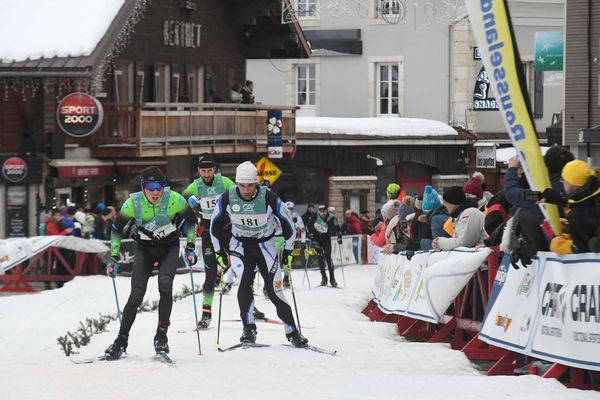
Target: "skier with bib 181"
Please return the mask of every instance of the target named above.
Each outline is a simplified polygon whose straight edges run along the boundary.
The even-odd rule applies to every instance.
[[[155,350],[157,354],[169,352],[167,334],[173,302],[172,294],[173,280],[177,267],[180,250],[178,225],[184,220],[187,224],[187,243],[184,256],[193,264],[198,260],[195,251],[196,227],[196,216],[183,197],[166,186],[166,177],[158,167],[149,167],[142,172],[141,181],[142,190],[134,193],[126,200],[112,226],[111,243],[111,259],[107,266],[107,274],[114,278],[118,271],[122,233],[128,224],[131,224],[131,236],[137,243],[131,280],[131,290],[128,301],[123,310],[121,325],[115,342],[105,350],[105,359],[112,360],[120,358],[127,348],[129,332],[137,314],[137,310],[143,300],[149,278],[152,274],[154,267],[158,263],[158,284],[160,295],[158,314],[158,325],[154,341]]]
[[[228,267],[227,260],[229,254],[232,271],[241,278],[238,294],[238,302],[243,325],[243,332],[240,338],[240,343],[255,343],[257,333],[253,313],[254,300],[251,286],[257,267],[264,280],[269,299],[276,307],[278,316],[283,322],[287,339],[296,347],[305,347],[309,341],[297,330],[291,308],[283,296],[282,279],[282,272],[277,263],[274,239],[274,228],[270,215],[276,216],[281,223],[285,242],[283,254],[283,264],[290,267],[293,260],[291,252],[295,237],[295,229],[285,205],[277,195],[263,186],[258,186],[258,175],[256,167],[247,160],[236,168],[236,185],[222,195],[217,204],[212,217],[210,231],[216,253],[217,262],[224,268]],[[229,244],[221,242],[223,224],[228,216],[231,221],[232,238]]]
[[[317,244],[321,249],[322,255],[322,259],[319,266],[322,278],[321,282],[321,286],[327,286],[327,276],[325,270],[325,263],[327,264],[329,272],[329,281],[332,287],[337,287],[337,283],[334,276],[334,266],[332,262],[331,251],[331,237],[337,234],[337,241],[340,246],[342,243],[341,233],[338,225],[337,220],[333,214],[329,212],[327,205],[320,205],[318,208],[318,213],[310,219],[307,225],[309,232],[309,236],[312,236],[313,242]]]
[[[235,185],[233,181],[216,172],[216,164],[212,154],[205,153],[200,155],[196,164],[198,172],[200,177],[194,180],[182,193],[184,197],[188,199],[188,204],[198,211],[201,220],[202,232],[201,236],[202,240],[202,255],[204,263],[205,275],[205,279],[202,290],[203,297],[202,304],[202,316],[198,324],[198,328],[207,329],[212,319],[212,306],[218,267],[209,231],[210,225],[210,221],[215,206],[221,194],[229,190],[229,188]]]

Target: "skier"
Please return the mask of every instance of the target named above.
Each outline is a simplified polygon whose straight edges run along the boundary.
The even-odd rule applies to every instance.
[[[209,232],[210,224],[210,220],[215,206],[221,194],[229,190],[229,188],[235,185],[232,180],[216,172],[216,165],[215,160],[211,154],[204,153],[199,156],[196,165],[200,177],[191,182],[184,191],[183,196],[188,200],[188,204],[198,211],[200,221],[202,229],[201,237],[202,239],[202,255],[204,263],[205,273],[205,279],[202,290],[203,295],[202,306],[202,316],[198,324],[198,328],[205,329],[209,327],[212,317],[212,306],[218,265],[216,261],[215,254]]]
[[[232,270],[237,276],[242,275],[238,294],[238,302],[243,325],[243,332],[240,338],[240,343],[255,343],[257,331],[252,309],[254,301],[251,284],[257,267],[264,280],[270,300],[276,307],[278,316],[283,322],[287,339],[296,347],[305,347],[309,341],[297,330],[291,308],[283,295],[281,271],[275,255],[274,228],[269,216],[274,215],[281,221],[285,242],[283,260],[285,265],[291,265],[293,258],[291,251],[295,237],[293,223],[281,199],[274,193],[263,186],[258,186],[257,168],[247,160],[236,168],[236,185],[222,195],[217,204],[212,217],[210,231],[216,253],[217,261],[223,268],[227,268],[228,251]],[[232,225],[232,238],[228,246],[220,240],[223,224],[229,215]]]
[[[154,341],[155,350],[157,354],[169,352],[167,335],[172,307],[172,286],[180,251],[178,226],[183,222],[187,223],[188,229],[185,256],[193,264],[198,260],[195,251],[196,227],[196,216],[183,197],[166,186],[166,177],[158,167],[148,167],[141,173],[141,191],[131,194],[120,210],[112,227],[111,238],[111,259],[107,266],[107,274],[114,278],[118,271],[122,232],[129,223],[131,236],[137,243],[131,280],[131,290],[128,301],[123,310],[121,325],[115,342],[105,350],[105,358],[109,360],[118,359],[126,351],[130,329],[135,319],[138,307],[142,303],[149,278],[152,274],[154,266],[158,264],[158,284],[160,295],[158,314],[158,325]]]
[[[301,250],[303,253],[306,248],[306,231],[305,226],[300,216],[297,212],[293,211],[295,205],[293,201],[289,201],[285,203],[288,210],[293,221],[296,232],[296,238],[300,237],[301,245]],[[290,287],[288,271],[284,271],[284,276],[283,283],[284,287],[288,288]]]
[[[308,226],[309,234],[321,249],[322,255],[322,259],[319,266],[322,278],[321,282],[321,286],[327,286],[327,276],[325,272],[325,263],[327,263],[329,274],[329,281],[332,287],[337,287],[337,283],[334,276],[334,268],[331,256],[331,237],[337,234],[337,241],[341,246],[342,242],[341,232],[334,215],[329,212],[327,205],[320,205],[318,208],[318,213],[309,220]]]

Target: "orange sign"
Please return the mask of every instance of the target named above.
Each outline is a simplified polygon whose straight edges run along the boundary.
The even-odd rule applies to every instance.
[[[277,166],[266,157],[262,157],[257,163],[256,166],[258,171],[258,175],[259,183],[266,179],[272,184],[281,176],[282,172]]]

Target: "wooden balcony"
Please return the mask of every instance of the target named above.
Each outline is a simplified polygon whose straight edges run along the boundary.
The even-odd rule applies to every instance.
[[[278,106],[255,104],[201,103],[146,103],[142,104],[124,103],[103,103],[104,111],[104,122],[100,130],[92,135],[92,156],[98,158],[131,157],[135,158],[192,155],[204,152],[217,153],[267,153],[267,110],[281,110],[283,122],[283,152],[292,152],[296,150],[295,107]]]

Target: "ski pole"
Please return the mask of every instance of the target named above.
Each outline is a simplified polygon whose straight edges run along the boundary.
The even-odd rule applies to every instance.
[[[121,322],[121,311],[119,303],[117,291],[116,286],[115,278],[113,276],[112,278],[112,282],[115,299],[116,303],[117,311],[117,317],[118,317],[120,324]]]
[[[290,289],[291,289],[294,306],[296,317],[297,322],[298,320],[298,330],[301,335],[301,324],[299,318],[298,310],[297,305],[295,294],[294,286],[292,278],[291,269],[291,263],[286,266],[289,272]]]
[[[306,278],[307,282],[308,280],[309,290],[312,290],[309,277],[308,274],[307,266],[309,258],[311,245],[312,243],[311,239],[309,239],[309,244],[304,254],[305,256],[305,266],[304,264],[305,273],[303,279],[303,285]]]
[[[197,334],[197,338],[199,353],[199,355],[202,355],[201,348],[201,344],[199,334],[198,319],[198,315],[196,301],[195,290],[195,286],[193,276],[193,272],[192,268],[191,261],[188,257],[185,257],[189,268],[192,289],[193,305],[196,324],[195,325],[195,329]]]
[[[342,274],[343,278],[344,288],[346,287],[345,277],[344,270],[344,265],[343,261],[342,254],[341,244],[338,243],[338,247],[340,256],[340,265],[342,270]]]
[[[218,346],[220,342],[220,338],[221,318],[222,302],[223,294],[223,290],[225,283],[225,274],[223,271],[223,276],[222,278],[220,291],[219,298],[219,310],[218,315],[217,336],[216,343]]]

